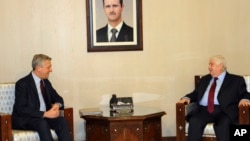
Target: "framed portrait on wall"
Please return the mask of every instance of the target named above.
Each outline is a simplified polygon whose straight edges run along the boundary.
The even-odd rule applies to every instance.
[[[143,45],[142,22],[142,0],[86,0],[86,10],[87,32],[87,52],[95,52],[116,51],[138,51],[143,50]]]

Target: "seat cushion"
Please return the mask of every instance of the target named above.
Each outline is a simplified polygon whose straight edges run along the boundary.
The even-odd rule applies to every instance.
[[[215,137],[215,133],[213,127],[213,123],[208,123],[210,124],[207,124],[204,130],[203,136],[208,137]],[[185,132],[187,135],[188,131],[188,127],[189,125],[187,121],[186,126]]]
[[[12,130],[13,141],[40,141],[40,139],[38,133],[34,131],[28,130]],[[57,141],[57,136],[54,130],[51,130],[51,133],[54,140]]]

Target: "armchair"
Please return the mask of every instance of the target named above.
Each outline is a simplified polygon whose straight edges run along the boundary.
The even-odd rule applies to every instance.
[[[37,132],[28,130],[12,130],[11,113],[12,113],[15,96],[15,83],[3,83],[5,84],[0,84],[0,140],[3,141],[40,141],[39,136]],[[68,107],[61,111],[62,116],[64,116],[67,121],[69,125],[70,131],[70,133],[72,137],[72,141],[74,140],[74,135],[73,116],[73,109],[72,107]],[[54,130],[51,130],[52,135],[54,140],[58,140]]]
[[[184,104],[176,103],[176,141],[186,141],[186,137],[188,133],[187,131],[188,127],[188,122],[186,122],[186,118],[185,117],[188,112],[193,108],[193,104],[191,103],[187,105],[188,104]],[[241,106],[243,107],[239,107],[239,124],[250,124],[250,107],[245,107]],[[213,129],[213,125],[214,124],[211,123],[207,124],[204,130],[203,137],[203,141],[216,141],[216,137]],[[250,84],[250,75],[248,76],[243,76],[246,82],[247,88],[249,92]],[[195,85],[196,87],[201,77],[200,75],[195,75],[194,77]]]

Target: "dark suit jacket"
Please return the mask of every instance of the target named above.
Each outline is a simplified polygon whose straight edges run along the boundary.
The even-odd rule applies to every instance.
[[[37,90],[35,84],[35,82],[33,78],[31,73],[28,75],[16,82],[15,89],[15,104],[14,102],[12,117],[13,127],[23,128],[26,122],[31,118],[43,118],[43,116],[44,112],[40,111],[40,104]],[[44,82],[48,99],[49,106],[57,102],[62,104],[63,105],[64,104],[63,99],[55,90],[52,86],[48,79],[47,78]],[[48,107],[51,108],[51,107],[52,106]]]
[[[122,42],[133,41],[133,28],[129,26],[124,22],[117,38],[117,42]],[[97,38],[97,42],[109,42],[108,35],[108,25],[104,26],[106,27],[101,28],[96,31]]]
[[[237,123],[238,121],[238,105],[240,100],[243,99],[250,99],[250,94],[247,92],[246,85],[244,78],[240,76],[232,74],[230,74],[227,72],[224,79],[223,83],[220,89],[217,97],[221,108],[223,112],[225,112],[232,121],[233,123]],[[199,102],[203,96],[208,86],[210,81],[212,78],[210,74],[207,75],[201,78],[198,85],[192,93],[185,95],[190,98],[191,101],[189,102]]]

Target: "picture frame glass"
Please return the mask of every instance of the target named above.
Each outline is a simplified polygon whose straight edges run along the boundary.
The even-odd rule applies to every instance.
[[[119,10],[115,11],[116,10],[106,10],[113,8],[115,4],[110,3],[109,4],[110,0],[106,0],[106,7],[104,7],[103,1],[97,0],[86,0],[86,4],[87,8],[86,7],[87,27],[87,48],[88,52],[107,51],[124,51],[143,50],[142,39],[142,18],[141,0],[123,0],[123,7],[119,9],[122,19],[122,23],[115,26],[118,30],[116,37],[117,42],[110,42],[111,34],[113,33],[109,33],[113,23],[108,22],[114,19],[119,14]],[[120,0],[117,0],[118,4]]]

